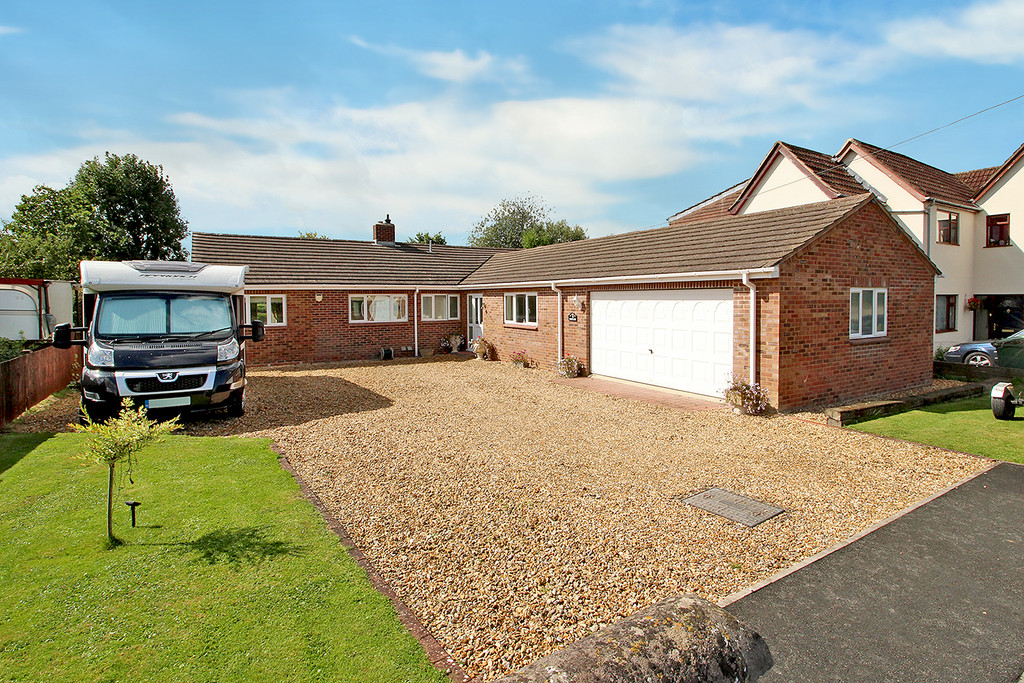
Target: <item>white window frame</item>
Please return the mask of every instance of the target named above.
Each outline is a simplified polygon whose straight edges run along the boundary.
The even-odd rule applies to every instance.
[[[254,294],[245,296],[245,317],[248,325],[252,323],[251,308],[251,299],[263,299],[267,313],[267,320],[263,322],[266,327],[278,327],[287,325],[287,297],[283,294]],[[270,320],[272,299],[280,299],[282,303],[282,320],[278,322],[273,322]]]
[[[503,315],[505,324],[511,325],[535,327],[538,325],[539,311],[539,301],[537,292],[510,292],[504,294],[503,301]],[[523,313],[523,321],[516,321],[519,313],[518,297],[526,297],[524,302],[525,310]],[[534,313],[534,320],[529,320],[529,297],[533,297],[535,301],[533,309]],[[510,320],[507,315],[508,307],[508,303],[510,296],[512,300],[512,317]]]
[[[854,287],[850,289],[850,339],[878,338],[887,336],[888,314],[889,297],[887,288]],[[865,334],[863,322],[864,306],[864,301],[870,301],[871,308],[870,331]]]
[[[459,320],[461,317],[461,312],[458,294],[421,294],[421,319],[430,321]],[[440,317],[436,315],[437,304],[439,300],[443,300],[443,307],[444,315]],[[451,311],[452,299],[455,303],[455,315],[452,316]],[[427,304],[429,300],[431,311],[429,316],[427,313]]]
[[[368,293],[366,294],[350,294],[348,312],[349,322],[353,324],[376,324],[400,322],[407,322],[409,318],[408,301],[408,295],[402,294],[384,294]],[[354,300],[362,300],[364,317],[369,310],[368,300],[379,297],[385,297],[389,299],[388,310],[389,318],[386,320],[370,320],[365,318],[361,319],[354,319],[352,315],[352,305]],[[404,308],[405,316],[401,318],[393,318],[394,302],[400,299],[405,302]]]

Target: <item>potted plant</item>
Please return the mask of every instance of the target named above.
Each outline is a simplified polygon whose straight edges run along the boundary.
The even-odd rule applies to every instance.
[[[515,351],[510,354],[510,360],[516,367],[523,368],[527,367],[529,364],[529,359],[525,351]]]
[[[568,354],[557,362],[556,366],[559,375],[563,377],[570,378],[578,377],[581,373],[583,368],[582,362],[576,357],[571,354]]]
[[[739,377],[734,376],[725,390],[725,398],[728,403],[733,406],[733,411],[738,414],[760,415],[768,411],[770,405],[768,393],[757,383],[750,383]]]
[[[479,360],[488,360],[492,346],[486,339],[479,337],[472,342],[472,349]]]
[[[451,349],[454,353],[462,349],[465,338],[461,335],[455,334],[449,336],[449,340],[451,345]]]
[[[440,352],[446,354],[452,352],[452,345],[447,337],[442,337],[440,340]]]

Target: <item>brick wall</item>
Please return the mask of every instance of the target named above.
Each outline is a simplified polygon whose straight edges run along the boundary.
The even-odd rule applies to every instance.
[[[247,290],[246,294],[270,294],[286,296],[286,326],[267,326],[265,339],[259,343],[247,342],[246,347],[248,362],[258,364],[359,360],[377,358],[381,347],[393,348],[396,356],[413,356],[413,351],[401,351],[402,347],[414,347],[413,291],[382,290],[373,292],[338,290],[277,290],[269,289]],[[349,294],[403,294],[408,296],[408,320],[404,322],[372,323],[349,323]],[[444,321],[419,321],[420,349],[439,347],[440,337],[455,334],[466,335],[465,294],[460,294],[460,319]],[[422,290],[420,294],[447,293],[451,292]],[[316,301],[316,293],[321,294],[322,300]]]
[[[932,311],[934,296],[934,273],[883,210],[871,203],[782,264],[778,281],[778,313],[767,309],[759,326],[770,335],[773,324],[778,326],[778,376],[771,378],[769,369],[776,362],[769,347],[765,355],[766,385],[774,388],[780,410],[817,406],[928,384],[932,377]],[[854,287],[888,288],[887,335],[879,338],[849,339],[850,289]],[[765,289],[769,303],[775,295],[770,286]]]

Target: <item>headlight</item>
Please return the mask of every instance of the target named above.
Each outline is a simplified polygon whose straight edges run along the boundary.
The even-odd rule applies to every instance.
[[[94,367],[112,367],[114,363],[113,354],[113,350],[101,347],[95,344],[89,345],[87,356],[88,363]]]
[[[236,339],[231,339],[231,340],[223,344],[218,345],[217,352],[217,362],[232,360],[238,356],[239,352],[239,345]]]
[[[959,351],[961,347],[960,345],[956,345],[952,346],[947,349],[947,353],[950,353]]]

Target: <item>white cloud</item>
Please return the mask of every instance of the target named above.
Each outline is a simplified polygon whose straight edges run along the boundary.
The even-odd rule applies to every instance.
[[[679,28],[664,26],[615,26],[600,34],[570,42],[567,47],[578,56],[619,77],[618,88],[631,93],[696,103],[727,103],[740,101],[757,106],[771,102],[797,103],[808,106],[819,104],[823,94],[838,85],[867,78],[878,59],[872,51],[843,43],[837,39],[801,31],[780,31],[765,25],[734,26],[723,23]]]
[[[472,58],[460,49],[447,52],[437,51],[419,51],[392,45],[379,46],[369,43],[357,37],[351,37],[351,42],[358,46],[386,56],[396,57],[410,62],[417,71],[432,78],[461,84],[480,80],[516,83],[526,82],[529,78],[528,70],[525,60],[521,58],[498,58],[485,51],[477,51],[476,56]]]
[[[7,35],[21,33],[25,31],[21,28],[17,27],[0,25],[0,35]]]
[[[928,57],[944,56],[988,63],[1010,64],[1024,61],[1024,0],[998,0],[969,6],[948,17],[924,17],[893,23],[887,28],[886,37],[890,46],[901,51]]]

